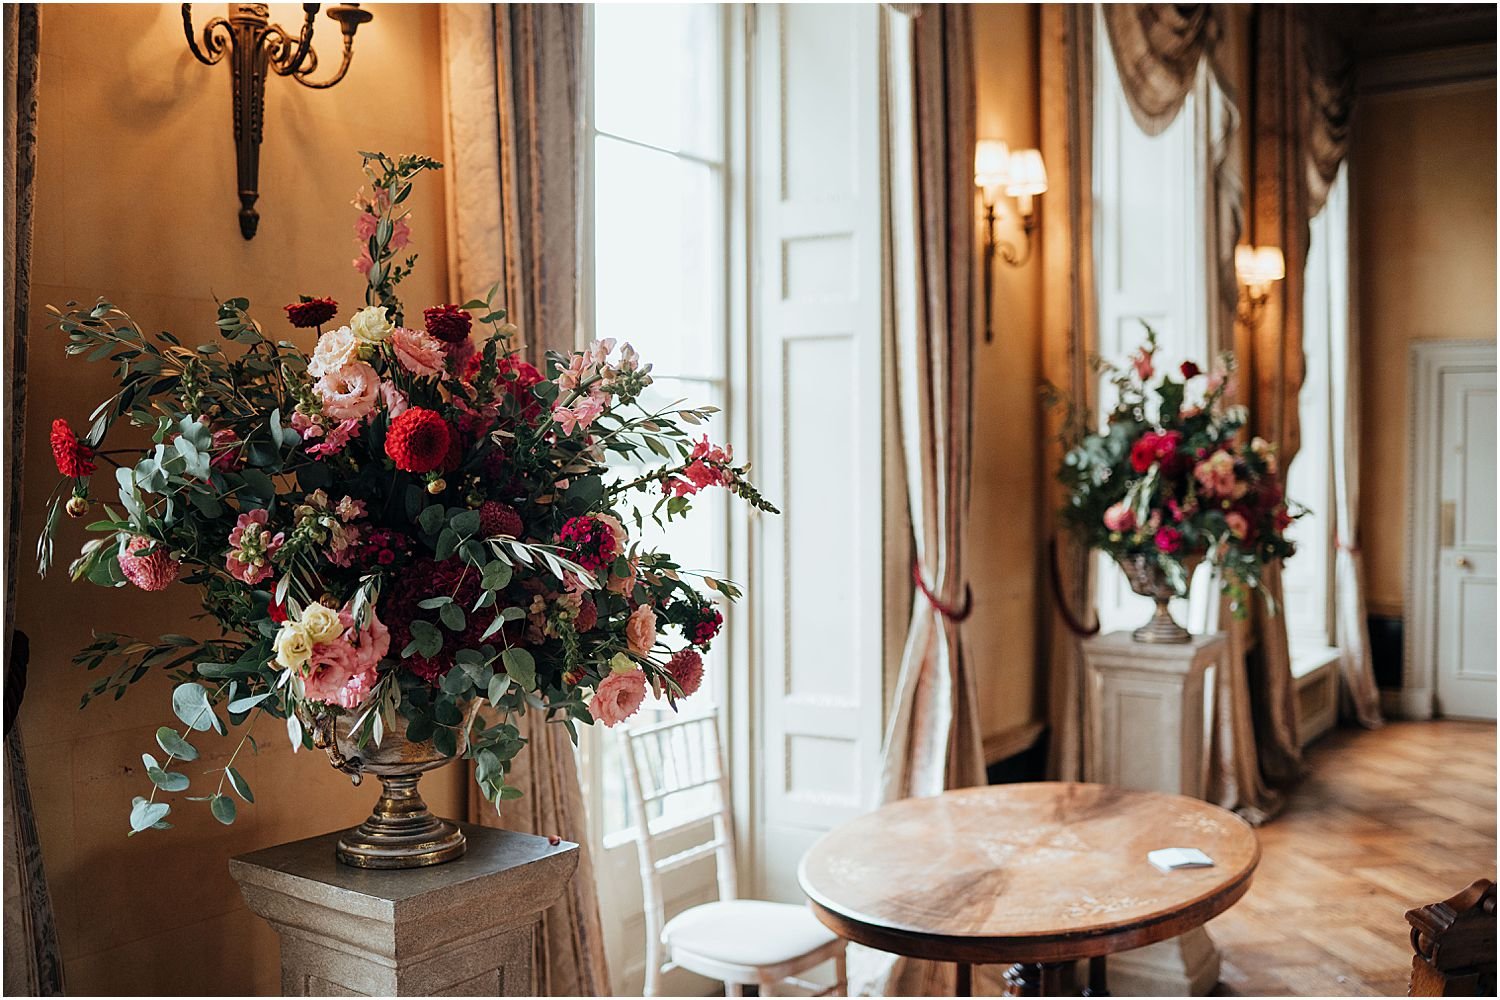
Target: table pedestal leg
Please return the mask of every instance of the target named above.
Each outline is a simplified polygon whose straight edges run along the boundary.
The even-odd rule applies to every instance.
[[[1003,995],[1021,997],[1038,997],[1042,995],[1044,967],[1040,964],[1034,963],[1017,963],[1010,966],[1003,975],[1005,986]]]
[[[1107,985],[1107,972],[1106,959],[1103,955],[1088,960],[1088,982],[1081,994],[1085,997],[1110,997]]]
[[[973,969],[972,963],[956,963],[956,974],[955,997],[973,997],[973,991],[972,983]]]

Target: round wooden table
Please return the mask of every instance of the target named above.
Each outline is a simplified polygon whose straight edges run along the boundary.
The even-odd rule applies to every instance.
[[[1048,782],[981,787],[895,802],[828,833],[804,856],[799,881],[820,920],[847,940],[908,957],[958,963],[958,995],[972,992],[972,964],[1007,964],[1007,995],[1040,995],[1066,989],[1073,963],[1170,939],[1217,916],[1245,894],[1260,855],[1257,837],[1248,823],[1222,808],[1181,796],[1078,783]],[[1214,867],[1161,872],[1148,861],[1147,852],[1166,847],[1196,847],[1213,859]]]

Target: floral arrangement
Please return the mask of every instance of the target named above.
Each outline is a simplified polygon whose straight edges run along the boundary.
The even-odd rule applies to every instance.
[[[523,742],[513,720],[529,710],[566,725],[621,722],[638,710],[649,690],[674,705],[700,687],[705,654],[724,621],[710,594],[739,597],[733,584],[687,570],[637,539],[646,517],[667,523],[688,513],[695,493],[715,486],[773,513],[726,449],[687,433],[714,411],[709,407],[648,408],[641,400],[652,373],[629,345],[603,339],[572,355],[550,354],[542,372],[521,358],[519,333],[491,299],[428,308],[410,324],[395,289],[417,258],[397,259],[411,239],[406,201],[419,174],[442,165],[423,157],[362,154],[373,194],[356,200],[366,304],[338,326],[335,300],[304,297],[284,308],[290,326],[318,333],[310,356],[290,340],[269,338],[243,298],[221,302],[216,318],[221,341],[188,348],[169,332],[149,336],[109,302],[51,310],[72,354],[114,362],[119,390],[98,406],[82,439],[63,418],[53,424],[51,443],[60,475],[37,552],[42,573],[50,563],[60,507],[75,518],[102,507],[70,575],[104,586],[161,591],[180,583],[199,588],[211,637],[98,635],[76,660],[90,669],[111,668],[82,699],[123,692],[154,669],[174,674],[172,706],[183,726],[158,730],[161,758],[142,755],[153,789],[132,805],[131,833],[168,826],[162,793],[186,792],[194,781],[176,766],[198,758],[191,734],[245,727],[213,790],[196,795],[225,824],[253,794],[235,765],[261,716],[282,719],[293,748],[309,746],[317,722],[345,714],[360,746],[381,741],[401,716],[407,738],[472,758],[483,795],[496,803],[520,794],[504,778]],[[124,420],[151,437],[145,448],[100,449],[111,427]],[[118,506],[94,496],[99,462],[111,463]],[[467,709],[480,699],[492,709],[488,722]]]
[[[1233,355],[1225,354],[1211,373],[1190,360],[1158,377],[1155,367],[1157,337],[1148,325],[1146,341],[1123,367],[1097,358],[1093,367],[1113,385],[1118,397],[1103,432],[1090,429],[1088,415],[1074,406],[1064,426],[1066,452],[1059,477],[1069,492],[1062,518],[1084,544],[1117,558],[1143,556],[1160,568],[1178,596],[1186,596],[1190,577],[1183,563],[1192,556],[1206,557],[1221,570],[1224,590],[1238,616],[1246,613],[1248,592],[1258,591],[1270,601],[1262,585],[1263,566],[1295,552],[1284,532],[1296,516],[1283,492],[1274,448],[1257,436],[1244,445],[1245,407],[1225,405],[1225,389],[1234,368]]]

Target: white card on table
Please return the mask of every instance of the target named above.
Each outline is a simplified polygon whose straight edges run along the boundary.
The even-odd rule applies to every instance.
[[[1148,860],[1161,871],[1168,872],[1178,869],[1206,867],[1213,867],[1214,861],[1199,849],[1176,847],[1155,850],[1148,853]]]

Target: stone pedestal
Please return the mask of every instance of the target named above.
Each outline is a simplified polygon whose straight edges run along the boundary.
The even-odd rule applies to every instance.
[[[334,858],[339,831],[233,858],[229,866],[251,910],[271,923],[282,938],[282,994],[290,996],[335,995],[404,996],[412,995],[535,996],[534,937],[540,913],[557,900],[578,867],[578,845],[524,834],[460,824],[469,841],[466,855],[452,862],[410,870],[371,870],[345,866]]]
[[[1085,780],[1131,789],[1170,792],[1203,799],[1207,781],[1207,736],[1211,732],[1217,671],[1224,669],[1229,650],[1225,634],[1197,636],[1185,644],[1137,643],[1126,630],[1084,640],[1088,726],[1085,766]],[[1198,928],[1175,939],[1108,958],[1109,989],[1116,995],[1203,996],[1212,991],[1218,979],[1219,955],[1205,929]],[[1162,847],[1195,845],[1163,842]]]

